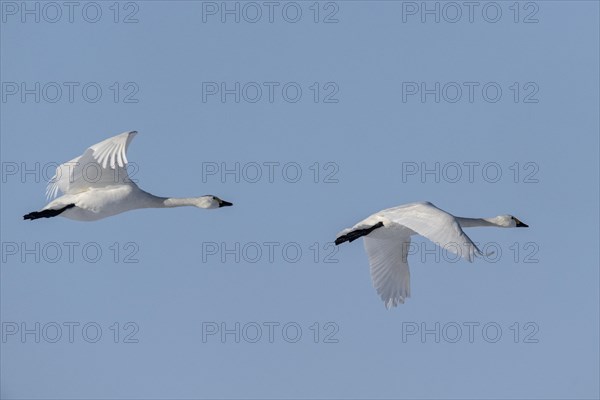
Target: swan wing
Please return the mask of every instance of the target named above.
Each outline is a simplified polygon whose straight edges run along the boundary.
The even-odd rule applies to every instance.
[[[374,287],[388,309],[403,303],[406,298],[410,297],[410,273],[407,258],[408,249],[410,244],[410,234],[406,233],[403,237],[385,238],[364,237],[364,244],[369,260],[371,277]]]
[[[476,255],[482,255],[482,253],[466,234],[465,234],[457,220],[454,216],[438,208],[430,202],[423,202],[421,203],[413,203],[385,210],[378,214],[388,221],[384,225],[392,227],[396,225],[407,228],[430,240],[439,246],[460,256],[472,262]]]
[[[58,166],[54,175],[47,186],[46,195],[48,199],[56,197],[59,191],[65,194],[74,194],[92,188],[101,188],[111,185],[131,183],[127,171],[128,162],[126,154],[130,142],[137,133],[136,130],[122,133],[91,146],[80,156]]]

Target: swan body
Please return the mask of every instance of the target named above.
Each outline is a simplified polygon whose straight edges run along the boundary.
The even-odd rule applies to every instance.
[[[46,193],[49,200],[62,191],[63,195],[51,201],[40,211],[31,212],[23,217],[27,220],[60,216],[81,221],[94,221],[135,209],[146,208],[167,208],[183,206],[192,206],[209,209],[233,205],[212,195],[189,198],[169,198],[156,196],[142,190],[128,177],[126,152],[130,142],[137,133],[136,131],[129,131],[107,139],[88,148],[83,155],[58,166],[55,174],[48,185]]]
[[[472,262],[474,257],[483,254],[464,232],[462,228],[479,227],[529,227],[511,215],[502,215],[491,218],[468,218],[456,217],[438,208],[430,202],[417,202],[386,209],[372,215],[350,228],[345,229],[338,234],[335,244],[337,245],[364,237],[364,244],[369,260],[371,275],[374,287],[388,309],[403,303],[410,295],[410,273],[407,259],[411,236],[420,235]]]

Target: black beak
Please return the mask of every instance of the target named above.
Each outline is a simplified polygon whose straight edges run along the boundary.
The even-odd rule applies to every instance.
[[[219,208],[222,207],[231,206],[234,204],[226,201],[221,200],[219,204]]]
[[[516,227],[529,227],[528,225],[518,220],[516,222]]]

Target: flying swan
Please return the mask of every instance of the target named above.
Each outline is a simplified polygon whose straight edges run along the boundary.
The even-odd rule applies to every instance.
[[[529,227],[512,215],[502,215],[491,218],[468,218],[456,217],[438,208],[429,202],[417,202],[386,209],[372,215],[353,226],[340,232],[335,241],[336,245],[353,241],[364,236],[364,244],[369,260],[372,281],[375,288],[388,309],[404,302],[410,295],[410,275],[407,257],[412,234],[424,236],[438,245],[472,262],[475,256],[483,254],[464,232],[462,228],[479,227]]]
[[[49,203],[41,210],[24,215],[24,220],[30,220],[60,216],[79,221],[94,221],[134,209],[147,208],[167,208],[183,206],[192,206],[208,209],[230,206],[233,204],[212,195],[189,198],[168,198],[155,196],[140,189],[128,176],[126,151],[137,131],[128,131],[107,139],[88,148],[81,156],[58,166],[55,174],[48,185],[46,195],[49,200],[57,196],[59,191],[64,194]]]

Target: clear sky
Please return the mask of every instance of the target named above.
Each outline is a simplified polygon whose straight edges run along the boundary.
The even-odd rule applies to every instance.
[[[1,322],[1,397],[7,399],[256,398],[599,398],[599,119],[599,4],[591,1],[437,3],[380,1],[264,3],[175,1],[41,3],[2,1],[1,39]],[[470,263],[436,251],[431,243],[417,237],[411,256],[412,298],[388,312],[372,287],[362,240],[335,248],[330,244],[340,230],[381,209],[423,199],[459,216],[485,217],[511,213],[530,225],[529,229],[471,229],[466,234],[496,255]],[[208,211],[191,208],[134,211],[90,224],[59,218],[23,222],[22,215],[45,206],[44,188],[55,164],[75,158],[88,146],[129,129],[139,131],[128,152],[140,187],[157,195],[182,196],[213,194],[234,203],[234,207]]]

